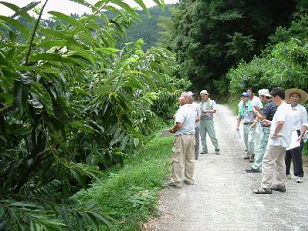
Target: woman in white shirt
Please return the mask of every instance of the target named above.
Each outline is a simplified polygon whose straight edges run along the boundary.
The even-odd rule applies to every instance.
[[[286,100],[290,105],[292,110],[293,124],[292,130],[296,130],[299,137],[300,142],[300,146],[296,148],[292,149],[286,151],[286,155],[285,159],[287,179],[291,179],[290,171],[291,159],[292,159],[294,171],[294,174],[297,178],[297,183],[302,183],[304,174],[303,170],[302,155],[303,145],[304,145],[303,141],[303,137],[307,129],[308,129],[307,112],[305,107],[300,104],[304,103],[308,99],[308,95],[305,91],[298,89],[287,89],[286,92]]]

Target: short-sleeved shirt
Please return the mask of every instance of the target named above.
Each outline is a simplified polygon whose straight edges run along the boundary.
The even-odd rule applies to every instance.
[[[248,105],[250,101],[247,102],[247,103],[243,105],[243,104],[239,107],[239,111],[238,118],[245,124],[249,124],[253,123],[256,118],[255,114],[253,113],[252,108],[249,108],[249,105]],[[243,113],[241,114],[242,109],[243,109]],[[252,107],[251,105],[250,107]]]
[[[201,112],[199,103],[193,102],[192,105],[196,111],[197,113],[197,117],[201,117]],[[195,127],[199,127],[200,126],[200,122],[199,121],[195,123]]]
[[[176,131],[175,135],[182,135],[195,134],[195,122],[197,118],[197,112],[195,108],[192,104],[185,104],[179,108],[175,116],[175,122],[180,123],[183,125],[180,129]]]
[[[292,110],[293,120],[293,130],[299,130],[304,126],[308,126],[305,124],[308,124],[307,117],[307,111],[305,107],[300,104],[296,105],[298,106],[293,107],[290,105]]]
[[[214,114],[212,113],[204,113],[201,111],[210,110],[216,110],[216,102],[213,100],[209,99],[206,101],[201,101],[200,104],[201,116],[201,120],[212,120],[214,118]]]
[[[292,114],[290,105],[289,105],[284,102],[279,106],[278,107],[276,112],[273,118],[270,133],[272,136],[277,126],[277,123],[281,121],[284,122],[283,126],[281,130],[278,135],[279,137],[270,138],[269,141],[269,145],[274,146],[281,146],[285,148],[287,148],[289,145],[291,141],[292,128],[293,124]]]
[[[263,107],[263,105],[259,97],[255,96],[251,99],[250,100],[252,104],[252,106],[257,107],[260,109],[264,108]],[[240,108],[243,103],[243,101],[241,100],[238,105]]]
[[[266,119],[272,121],[275,113],[277,109],[277,107],[272,101],[268,101],[265,105],[264,108],[263,113],[266,117]]]

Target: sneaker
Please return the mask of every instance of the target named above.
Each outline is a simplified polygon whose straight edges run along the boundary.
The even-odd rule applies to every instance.
[[[209,152],[206,150],[202,150],[201,154],[207,154]]]
[[[286,177],[287,180],[290,180],[291,179],[291,175],[289,174],[287,174]]]
[[[286,192],[286,187],[283,185],[276,185],[270,188],[273,190],[282,192]]]
[[[298,183],[302,183],[303,181],[303,177],[298,177],[296,181]]]
[[[172,181],[169,182],[167,182],[167,185],[171,187],[180,188],[183,186],[179,184]]]
[[[255,194],[272,194],[272,189],[268,188],[260,188],[255,190],[252,192]]]
[[[183,182],[188,185],[194,185],[194,182],[190,180],[186,179],[184,179]]]
[[[220,150],[218,149],[216,150],[215,151],[216,155],[220,155]]]
[[[245,169],[246,173],[260,173],[260,171],[253,168],[249,168],[251,169]]]

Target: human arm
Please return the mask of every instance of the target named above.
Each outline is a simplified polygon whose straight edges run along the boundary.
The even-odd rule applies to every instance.
[[[169,130],[170,133],[175,133],[175,132],[183,127],[183,124],[179,122],[175,122],[177,123],[170,129]]]
[[[281,130],[284,124],[284,121],[279,121],[278,120],[277,125],[274,132],[271,136],[271,138],[275,138],[279,137],[279,133]]]

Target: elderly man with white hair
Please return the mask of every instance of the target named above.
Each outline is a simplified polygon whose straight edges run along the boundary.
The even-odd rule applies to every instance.
[[[175,115],[175,125],[169,130],[171,133],[175,133],[175,137],[173,149],[172,148],[173,154],[172,158],[173,166],[173,172],[172,176],[173,180],[167,184],[170,186],[177,187],[179,188],[182,187],[182,182],[189,184],[194,184],[194,165],[195,155],[194,151],[195,139],[195,125],[197,118],[197,112],[192,104],[192,95],[184,91],[179,99],[180,107]],[[185,180],[183,174],[183,170],[185,174]]]

